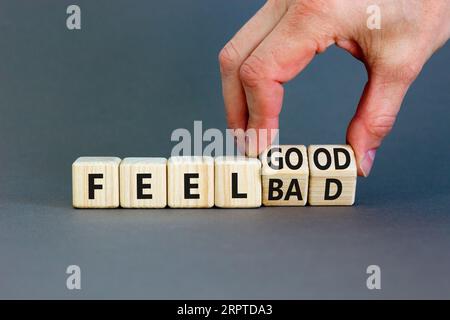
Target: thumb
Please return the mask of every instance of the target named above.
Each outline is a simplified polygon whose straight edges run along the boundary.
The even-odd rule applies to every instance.
[[[347,141],[352,147],[355,153],[358,169],[358,174],[365,177],[369,175],[375,159],[375,155],[383,140],[391,130],[394,124],[402,102],[405,95],[411,83],[412,83],[419,71],[409,67],[393,74],[392,76],[392,72],[369,72],[369,80],[366,85],[356,112],[347,130]]]

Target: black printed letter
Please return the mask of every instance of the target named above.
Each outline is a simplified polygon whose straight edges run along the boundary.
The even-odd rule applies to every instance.
[[[247,198],[247,194],[245,193],[239,193],[238,190],[238,174],[236,173],[232,173],[232,198]]]
[[[145,194],[143,193],[143,189],[149,189],[151,188],[151,184],[145,184],[143,183],[143,179],[149,179],[153,176],[149,173],[150,174],[146,174],[138,173],[137,176],[137,199],[152,199],[152,194]]]
[[[268,199],[269,200],[279,200],[282,198],[283,194],[282,190],[281,190],[283,183],[284,182],[280,179],[269,179]],[[276,195],[273,194],[276,192]]]
[[[198,184],[194,183],[190,183],[190,179],[193,178],[199,178],[199,174],[197,173],[188,173],[184,174],[184,198],[187,199],[199,199],[201,195],[197,194],[191,194],[191,188],[198,188]]]
[[[104,188],[103,187],[101,184],[95,184],[95,179],[99,179],[103,178],[103,174],[88,174],[88,189],[89,199],[95,199],[95,190],[98,189],[100,190]]]
[[[336,170],[341,169],[346,169],[350,164],[350,155],[348,150],[343,148],[336,148],[333,150],[335,161],[335,168]],[[339,161],[339,152],[343,153],[346,159],[345,160],[344,164],[340,164]]]
[[[323,148],[318,148],[314,153],[313,159],[316,167],[321,170],[327,170],[331,165],[331,155],[327,149]],[[324,166],[319,163],[319,155],[322,151],[326,156],[327,160]]]
[[[295,195],[297,198],[297,200],[303,200],[302,197],[301,191],[298,179],[292,179],[290,184],[286,193],[285,200],[289,200],[289,199],[291,195]]]
[[[324,200],[333,200],[338,199],[342,192],[342,184],[340,180],[331,178],[327,178],[325,184],[325,191]],[[335,194],[334,195],[330,195],[330,187],[331,183],[337,184],[336,185],[337,189]]]

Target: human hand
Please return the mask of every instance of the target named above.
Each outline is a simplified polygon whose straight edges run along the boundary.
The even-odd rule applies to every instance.
[[[383,139],[391,130],[407,90],[431,55],[448,40],[450,33],[450,0],[290,0],[268,0],[264,6],[252,17],[224,47],[219,55],[223,91],[228,127],[232,129],[277,129],[283,98],[283,83],[291,80],[304,69],[317,53],[325,52],[326,48],[334,44],[346,50],[366,65],[368,80],[356,111],[347,131],[347,142],[354,148],[359,175],[368,176],[372,167],[376,151]],[[380,8],[381,18],[381,29],[370,29],[367,24],[367,8],[374,4]],[[257,144],[256,149],[246,148],[247,155],[256,156],[265,147]]]

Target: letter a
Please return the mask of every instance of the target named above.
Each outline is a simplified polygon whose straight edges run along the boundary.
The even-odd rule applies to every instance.
[[[67,274],[71,275],[67,278],[66,282],[66,286],[68,290],[73,290],[75,289],[80,290],[81,288],[81,270],[79,266],[75,265],[69,265],[66,270],[66,274]]]
[[[77,5],[69,5],[67,8],[66,13],[71,15],[67,18],[66,23],[66,25],[69,30],[80,30],[81,28],[81,10],[79,6]]]
[[[371,30],[377,29],[380,30],[381,28],[381,10],[379,6],[377,5],[371,5],[367,7],[366,13],[370,15],[367,20],[367,27]]]
[[[377,265],[369,265],[367,268],[366,273],[371,275],[367,278],[366,284],[368,289],[370,290],[377,289],[381,289],[381,270],[379,266]]]

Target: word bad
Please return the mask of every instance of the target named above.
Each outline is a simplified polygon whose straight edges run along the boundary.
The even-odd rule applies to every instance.
[[[73,198],[73,206],[77,208],[116,208],[120,206],[124,208],[163,208],[167,206],[174,208],[210,208],[214,206],[224,208],[247,208],[264,206],[303,206],[307,204],[314,205],[350,205],[354,203],[356,188],[356,164],[353,151],[349,145],[312,145],[307,148],[301,145],[271,146],[261,155],[260,159],[237,156],[224,156],[215,158],[204,156],[177,156],[168,158],[126,158],[122,160],[115,157],[80,157],[72,164]]]

